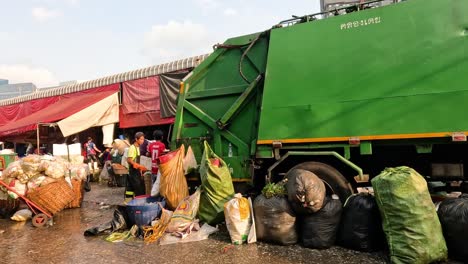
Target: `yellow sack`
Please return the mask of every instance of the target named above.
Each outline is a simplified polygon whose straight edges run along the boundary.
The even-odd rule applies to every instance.
[[[248,237],[251,229],[252,224],[252,220],[251,211],[249,200],[245,198],[239,193],[234,196],[234,198],[224,204],[224,210],[226,225],[230,235],[232,243],[239,245],[243,243],[248,241]]]
[[[177,208],[179,202],[189,195],[187,182],[185,177],[183,164],[185,148],[183,144],[180,148],[163,156],[159,157],[160,162],[159,169],[161,170],[160,189],[160,195],[166,198],[166,201],[169,209],[173,210]]]

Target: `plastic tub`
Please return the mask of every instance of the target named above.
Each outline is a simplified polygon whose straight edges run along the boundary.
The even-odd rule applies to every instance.
[[[140,227],[144,225],[150,225],[152,220],[153,220],[161,215],[161,208],[158,203],[159,202],[164,207],[166,203],[164,198],[160,196],[156,197],[136,198],[128,203],[126,208],[129,219],[129,226],[136,225]]]
[[[16,153],[13,153],[9,154],[0,154],[0,160],[3,160],[0,163],[0,169],[6,169],[10,163],[14,162],[17,158],[17,154]]]

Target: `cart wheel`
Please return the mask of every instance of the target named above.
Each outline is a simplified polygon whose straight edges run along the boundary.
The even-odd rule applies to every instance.
[[[45,214],[39,213],[40,214],[36,214],[32,219],[32,225],[36,227],[42,227],[47,223],[48,219],[48,218]]]

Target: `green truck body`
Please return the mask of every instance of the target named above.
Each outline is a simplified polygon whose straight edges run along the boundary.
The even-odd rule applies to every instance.
[[[378,8],[371,8],[336,16],[315,20],[313,16],[307,16],[280,24],[265,32],[230,39],[215,47],[214,52],[189,75],[181,85],[177,113],[172,140],[174,147],[181,144],[191,145],[198,159],[201,157],[203,139],[207,140],[215,152],[224,158],[231,168],[233,181],[249,181],[255,176],[285,172],[300,161],[329,161],[348,178],[365,173],[374,176],[387,165],[410,165],[428,176],[435,170],[450,170],[450,166],[437,167],[437,164],[455,164],[462,169],[467,155],[466,139],[468,129],[468,1],[457,0],[410,0]],[[464,176],[458,171],[448,176]],[[287,154],[291,162],[287,164],[284,158]]]

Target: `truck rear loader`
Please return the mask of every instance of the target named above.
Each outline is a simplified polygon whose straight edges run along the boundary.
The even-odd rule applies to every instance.
[[[172,139],[173,148],[182,144],[191,145],[199,161],[202,154],[203,141],[207,140],[215,152],[228,163],[234,182],[250,182],[261,186],[265,180],[276,181],[293,168],[302,168],[312,171],[324,180],[330,191],[338,194],[342,200],[386,167],[406,165],[415,169],[429,180],[463,180],[468,160],[468,147],[466,138],[468,128],[468,0],[407,0],[376,8],[372,5],[373,1],[333,11],[298,17],[283,21],[264,32],[232,38],[223,43],[214,46],[214,52],[188,75],[181,84]]]

